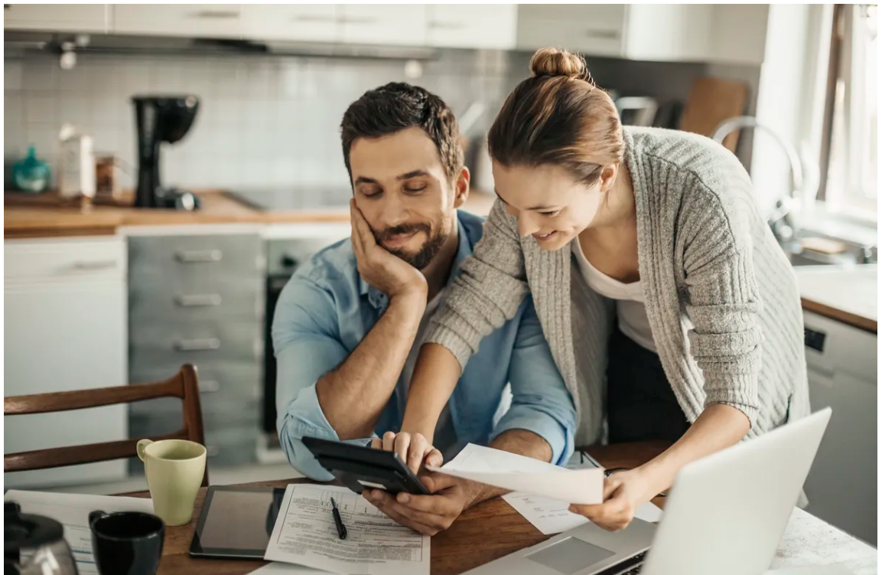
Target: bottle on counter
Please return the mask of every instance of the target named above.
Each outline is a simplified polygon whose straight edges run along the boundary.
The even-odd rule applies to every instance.
[[[16,188],[22,191],[32,193],[41,193],[49,187],[51,172],[47,163],[37,158],[36,153],[35,146],[29,146],[27,156],[13,165],[13,181]]]

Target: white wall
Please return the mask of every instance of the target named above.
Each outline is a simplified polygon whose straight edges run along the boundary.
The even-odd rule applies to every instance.
[[[818,83],[818,44],[817,39],[822,16],[816,12],[827,8],[823,6],[773,4],[769,6],[768,23],[756,110],[757,120],[778,132],[798,149],[801,141],[810,136],[807,122],[816,106],[814,90],[806,88]],[[771,137],[759,133],[754,136],[751,173],[762,207],[769,208],[781,194],[790,192],[792,185],[789,164],[785,153]],[[826,59],[821,65],[826,69]]]

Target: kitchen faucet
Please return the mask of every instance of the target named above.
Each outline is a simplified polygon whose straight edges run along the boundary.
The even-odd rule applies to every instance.
[[[781,243],[794,239],[797,231],[793,212],[794,198],[806,199],[807,188],[806,183],[806,158],[801,159],[794,146],[776,131],[766,125],[759,123],[755,117],[749,116],[738,116],[723,121],[716,129],[711,138],[720,144],[729,133],[745,128],[749,128],[767,133],[776,141],[786,154],[790,165],[794,189],[789,193],[778,198],[775,204],[775,209],[769,217],[768,222],[777,240]]]

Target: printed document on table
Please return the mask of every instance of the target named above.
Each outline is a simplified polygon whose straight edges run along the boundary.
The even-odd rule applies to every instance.
[[[513,492],[502,496],[512,507],[545,535],[554,535],[574,528],[589,522],[587,518],[569,511],[569,503],[553,499],[535,496],[520,492]],[[656,522],[660,520],[662,515],[662,510],[652,503],[648,502],[640,507],[635,514],[636,517],[649,522]]]
[[[398,524],[362,497],[346,488],[327,485],[291,484],[287,488],[264,560],[292,563],[345,575],[428,575],[430,567],[430,538]],[[331,496],[335,499],[343,522],[348,532],[346,540],[339,539],[332,513]]]
[[[594,504],[602,502],[604,471],[595,468],[571,470],[534,459],[491,448],[468,444],[456,457],[441,468],[429,466],[430,470],[502,488],[579,504]]]
[[[74,494],[10,490],[5,494],[4,502],[14,501],[19,504],[23,513],[39,515],[55,519],[63,525],[64,537],[70,547],[80,575],[97,575],[98,571],[93,558],[91,535],[88,519],[89,512],[100,510],[108,513],[122,511],[136,511],[153,514],[152,500],[148,498],[139,498]]]

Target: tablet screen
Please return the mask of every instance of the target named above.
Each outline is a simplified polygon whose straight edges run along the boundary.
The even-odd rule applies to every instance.
[[[229,557],[262,558],[267,547],[284,494],[284,489],[252,487],[210,487],[202,510],[190,550],[190,554]]]

